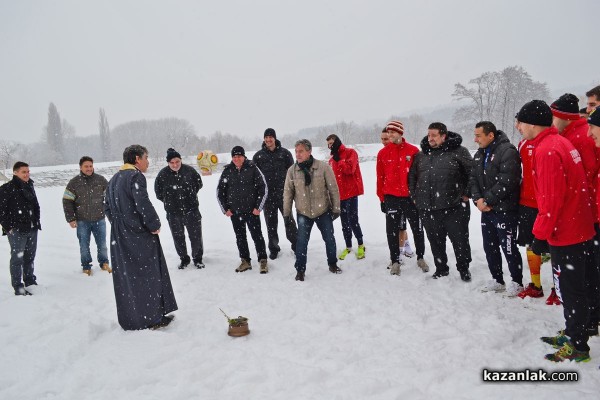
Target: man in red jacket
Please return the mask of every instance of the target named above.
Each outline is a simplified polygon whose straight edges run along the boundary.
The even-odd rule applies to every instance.
[[[562,298],[566,329],[553,337],[541,337],[542,341],[551,345],[559,350],[544,357],[555,362],[567,360],[586,361],[590,360],[587,327],[589,316],[588,299],[585,286],[587,265],[593,264],[593,243],[594,229],[585,173],[580,154],[568,140],[558,134],[557,128],[552,127],[552,113],[549,106],[541,100],[533,100],[523,106],[517,115],[517,128],[525,140],[530,140],[534,147],[532,170],[534,178],[534,186],[539,212],[534,224],[533,230],[534,238],[532,248],[537,255],[546,241],[549,246],[557,294]]]
[[[376,168],[377,180],[377,195],[380,199],[382,212],[386,213],[386,232],[392,265],[389,272],[393,275],[400,275],[400,268],[403,263],[401,252],[404,248],[404,242],[398,238],[406,229],[406,218],[408,217],[412,230],[417,252],[417,264],[423,272],[428,272],[429,268],[424,259],[424,231],[416,208],[410,197],[408,182],[408,173],[413,162],[415,154],[419,151],[417,147],[405,141],[403,137],[404,129],[403,124],[399,121],[390,121],[386,127],[390,143],[380,150],[377,156]]]
[[[352,250],[352,233],[356,237],[358,244],[356,259],[363,259],[365,256],[365,247],[363,241],[363,236],[358,217],[358,196],[363,195],[364,190],[361,172],[359,164],[357,152],[353,149],[345,147],[337,135],[331,134],[326,139],[328,147],[331,151],[331,156],[329,163],[335,175],[340,194],[341,216],[342,230],[346,246],[343,251],[339,254],[338,259],[343,260]]]

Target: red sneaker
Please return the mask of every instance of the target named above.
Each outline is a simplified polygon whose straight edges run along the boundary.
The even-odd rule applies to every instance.
[[[551,289],[551,293],[549,296],[546,300],[546,304],[549,305],[561,305],[561,302],[558,296],[557,296],[554,288]]]
[[[545,296],[541,287],[539,289],[532,283],[530,283],[527,287],[517,294],[518,297],[522,298],[522,299],[526,297],[539,298]]]

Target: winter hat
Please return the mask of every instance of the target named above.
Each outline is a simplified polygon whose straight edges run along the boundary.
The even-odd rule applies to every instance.
[[[277,139],[275,130],[271,128],[267,128],[264,133],[264,137],[270,136],[274,138],[275,139]]]
[[[533,125],[548,127],[552,126],[552,112],[550,108],[547,103],[541,100],[532,100],[524,105],[515,116],[518,121],[523,123],[527,123]]]
[[[168,163],[169,162],[174,158],[180,158],[181,160],[181,155],[177,151],[172,148],[169,148],[167,151],[166,159]]]
[[[591,111],[587,120],[588,124],[593,125],[600,127],[600,112],[599,110],[600,106],[595,108],[595,109]]]
[[[238,155],[244,156],[245,158],[245,151],[243,147],[241,146],[234,146],[231,151],[231,155],[232,157]]]
[[[391,130],[403,135],[404,131],[404,128],[402,122],[395,120],[389,121],[386,127],[386,131],[390,132],[389,131]]]
[[[577,96],[567,93],[560,97],[556,101],[551,104],[551,110],[553,115],[558,118],[566,120],[578,120],[580,117],[579,113],[578,100]]]

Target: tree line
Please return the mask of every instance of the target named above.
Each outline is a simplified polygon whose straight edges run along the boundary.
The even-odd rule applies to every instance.
[[[0,140],[0,165],[8,171],[16,160],[26,160],[33,166],[68,164],[77,163],[81,155],[88,155],[99,161],[120,161],[123,148],[133,143],[141,143],[147,146],[151,155],[161,155],[170,147],[178,149],[182,155],[193,155],[202,150],[209,149],[218,153],[227,152],[237,144],[251,150],[260,148],[263,139],[260,132],[253,138],[244,138],[233,134],[217,131],[207,137],[198,135],[192,124],[183,119],[172,117],[153,120],[137,120],[118,125],[111,129],[105,110],[100,107],[98,121],[98,134],[85,137],[76,136],[75,127],[62,117],[54,103],[49,103],[47,124],[39,142],[27,145],[12,141]],[[506,133],[514,144],[521,138],[514,126],[514,115],[524,103],[533,99],[550,100],[550,94],[546,83],[535,81],[521,66],[511,66],[499,71],[486,72],[464,84],[456,83],[452,96],[458,101],[458,105],[430,114],[393,115],[379,124],[358,124],[352,121],[342,121],[329,125],[303,129],[293,134],[279,135],[282,144],[290,148],[298,138],[307,138],[319,145],[328,134],[336,133],[346,144],[371,143],[378,142],[381,131],[388,119],[401,119],[405,128],[405,140],[418,145],[426,133],[428,124],[434,119],[447,123],[450,129],[464,136],[470,135],[476,122],[483,120],[489,120]],[[475,148],[471,140],[463,140],[467,147]]]

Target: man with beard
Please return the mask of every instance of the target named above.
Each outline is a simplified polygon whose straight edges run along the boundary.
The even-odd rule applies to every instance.
[[[444,123],[434,122],[428,126],[428,134],[421,142],[422,151],[417,154],[409,173],[409,185],[411,196],[419,212],[425,228],[435,262],[436,270],[432,277],[436,279],[449,275],[448,258],[446,252],[446,237],[450,239],[454,249],[458,271],[462,280],[468,282],[472,279],[469,270],[471,255],[468,226],[470,218],[470,208],[467,187],[472,166],[472,158],[468,150],[461,145],[462,137],[454,132],[448,131]]]

